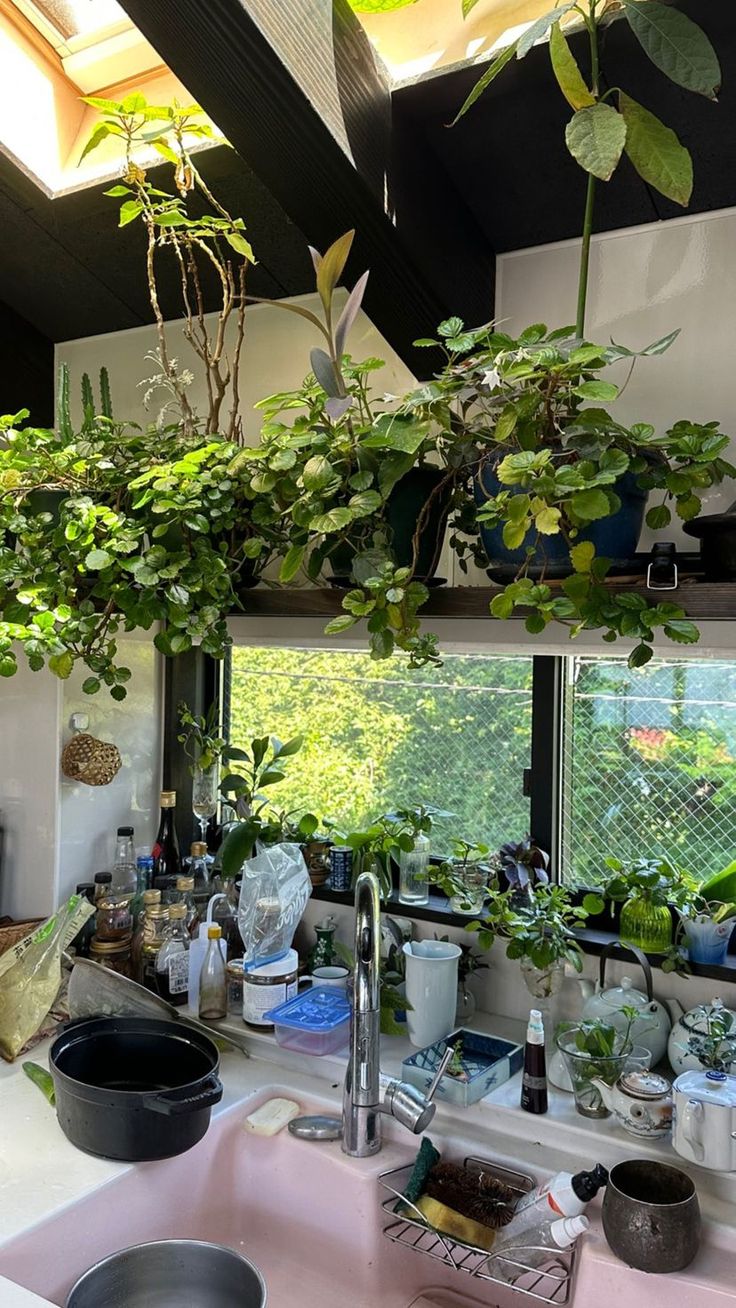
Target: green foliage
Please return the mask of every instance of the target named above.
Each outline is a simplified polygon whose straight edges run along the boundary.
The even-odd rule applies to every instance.
[[[262,793],[286,778],[286,760],[298,753],[302,746],[302,738],[296,735],[283,743],[276,735],[253,738],[248,747],[228,745],[225,760],[229,768],[235,764],[237,771],[227,771],[220,784],[220,789],[226,801],[233,806],[240,820],[226,835],[220,854],[223,876],[236,877],[244,861],[252,856],[257,840],[269,844],[287,837],[286,827],[292,825],[293,814],[273,812],[269,795]],[[314,835],[317,823],[310,813],[301,833],[305,836]],[[294,824],[299,835],[299,822]]]
[[[736,1025],[732,1013],[726,1009],[720,1001],[715,1000],[706,1018],[706,1031],[702,1033],[695,1032],[690,1035],[688,1041],[688,1052],[696,1057],[706,1069],[728,1074],[733,1071],[733,1066],[736,1061]]]
[[[361,588],[348,591],[341,604],[347,616],[334,618],[325,629],[328,634],[335,634],[349,629],[362,619],[367,619],[371,657],[378,660],[391,656],[397,647],[408,654],[410,668],[440,663],[436,637],[430,633],[420,634],[418,611],[428,598],[429,592],[423,584],[412,580],[410,568],[396,568],[390,563],[384,563],[377,576],[368,576]]]
[[[490,916],[484,927],[495,929],[495,917],[498,913],[500,901],[505,900],[500,909],[500,929],[502,934],[511,937],[505,950],[509,959],[527,959],[535,968],[544,971],[559,961],[569,962],[579,973],[582,969],[583,961],[581,949],[574,935],[575,928],[582,926],[589,915],[585,906],[572,905],[570,892],[565,886],[538,884],[534,888],[529,901],[523,908],[515,910],[509,892],[492,902]]]
[[[666,858],[638,858],[625,865],[618,859],[612,857],[605,860],[607,868],[613,873],[601,888],[601,894],[604,899],[622,903],[632,899],[640,900],[654,907],[673,906],[683,909],[690,903],[697,890],[697,882],[687,873],[677,868]]]

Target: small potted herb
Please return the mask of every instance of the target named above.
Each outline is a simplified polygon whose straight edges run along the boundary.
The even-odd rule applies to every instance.
[[[673,922],[671,908],[683,907],[690,902],[696,885],[692,877],[675,867],[666,857],[637,859],[626,864],[615,858],[605,859],[606,865],[613,874],[605,883],[600,893],[603,899],[622,904],[620,919],[620,937],[623,943],[634,945],[645,952],[666,953],[672,945]]]
[[[544,885],[549,883],[548,869],[551,857],[535,843],[531,836],[527,836],[522,842],[508,842],[501,846],[498,856],[502,870],[509,888],[513,893],[513,901],[521,907],[529,903],[535,882]]]
[[[488,896],[490,884],[494,879],[494,869],[488,861],[490,846],[456,838],[451,841],[452,856],[431,872],[432,878],[449,896],[451,910],[456,913],[467,915],[480,913]]]
[[[600,1091],[594,1083],[597,1079],[608,1086],[613,1086],[627,1066],[637,1066],[644,1070],[649,1065],[649,1052],[641,1046],[634,1046],[631,1037],[632,1027],[641,1015],[638,1009],[624,1006],[621,1010],[628,1021],[623,1031],[601,1019],[562,1026],[557,1033],[557,1044],[566,1062],[572,1083],[577,1111],[585,1117],[602,1118],[609,1115]]]

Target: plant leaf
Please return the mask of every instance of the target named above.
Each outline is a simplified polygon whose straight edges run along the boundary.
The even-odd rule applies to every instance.
[[[570,508],[577,517],[584,521],[592,521],[608,516],[611,511],[609,502],[605,492],[599,489],[593,488],[576,493],[570,501]]]
[[[566,126],[566,141],[568,149],[580,166],[587,172],[604,181],[609,180],[619,163],[626,140],[626,124],[622,115],[608,104],[599,103],[578,111]]]
[[[522,34],[517,44],[516,56],[518,60],[523,59],[529,52],[537,41],[545,35],[552,25],[556,23],[573,8],[575,0],[569,0],[569,2],[555,8],[532,23]]]
[[[369,269],[362,275],[351,291],[338,321],[335,333],[335,349],[338,360],[344,354],[347,335],[354,323],[361,306],[369,275]]]
[[[246,296],[247,300],[252,303],[267,304],[284,309],[308,320],[312,325],[316,326],[329,343],[330,337],[324,325],[314,313],[300,305],[283,300],[277,300],[265,297]]]
[[[553,25],[550,35],[549,48],[552,68],[561,91],[573,109],[578,110],[595,104],[595,100],[584,79],[566,38],[558,22]]]
[[[229,245],[238,253],[252,263],[256,262],[251,244],[247,240],[241,233],[232,232],[226,234],[225,238]]]
[[[332,398],[340,397],[340,387],[336,369],[333,362],[323,349],[316,347],[310,351],[310,364],[316,380],[328,396]]]
[[[110,135],[110,127],[104,123],[100,123],[92,133],[85,146],[79,160],[80,165],[84,158],[90,153],[105,139]]]
[[[301,567],[306,549],[306,545],[292,545],[287,552],[282,562],[279,575],[279,580],[285,584],[292,580]]]
[[[465,20],[479,1],[480,0],[462,0],[462,15]]]
[[[717,55],[709,39],[700,27],[678,9],[654,0],[622,0],[626,18],[635,36],[655,66],[678,85],[714,100],[721,85],[721,71]]]
[[[355,231],[351,229],[338,238],[328,249],[322,257],[318,268],[316,281],[319,294],[328,319],[331,312],[331,301],[334,290],[338,283],[343,271],[354,239]]]
[[[503,70],[517,52],[518,40],[503,49],[489,65],[469,94],[455,117],[450,124],[452,128],[458,122],[481,96],[487,88]]]
[[[620,110],[627,129],[625,152],[642,179],[666,197],[683,206],[687,206],[691,197],[693,185],[693,164],[690,154],[677,138],[676,134],[649,111],[621,91],[619,97]]]

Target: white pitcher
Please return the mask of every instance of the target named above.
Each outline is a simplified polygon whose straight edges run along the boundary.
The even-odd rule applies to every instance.
[[[674,1105],[673,1144],[676,1151],[685,1159],[706,1168],[719,1171],[736,1171],[736,1076],[714,1071],[687,1071],[674,1081]]]

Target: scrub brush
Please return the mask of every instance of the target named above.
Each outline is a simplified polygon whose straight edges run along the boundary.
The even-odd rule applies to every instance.
[[[491,1174],[453,1163],[439,1161],[432,1169],[424,1185],[424,1194],[474,1222],[495,1230],[505,1227],[512,1219],[518,1196],[506,1185]]]

